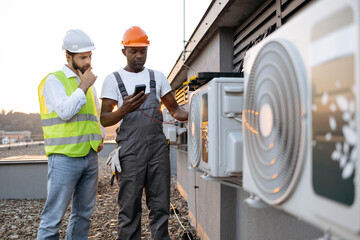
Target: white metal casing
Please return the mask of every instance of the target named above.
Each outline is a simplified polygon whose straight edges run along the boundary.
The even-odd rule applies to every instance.
[[[243,78],[215,78],[194,92],[190,95],[189,114],[188,147],[188,155],[190,167],[195,168],[213,177],[226,177],[239,175],[242,171],[242,141],[241,119],[243,95],[244,88],[243,83]]]
[[[359,99],[360,67],[359,56],[360,2],[356,0],[322,0],[314,3],[283,26],[247,52],[244,65],[245,93],[243,122],[244,146],[243,186],[245,190],[254,194],[270,205],[283,210],[334,234],[347,239],[360,239],[360,163],[358,153],[359,149]],[[287,156],[279,167],[280,171],[276,172],[272,169],[280,160],[281,156]],[[291,165],[290,176],[282,170]]]

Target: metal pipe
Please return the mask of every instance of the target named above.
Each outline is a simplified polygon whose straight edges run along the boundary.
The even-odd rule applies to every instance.
[[[183,61],[185,61],[186,44],[185,35],[185,0],[183,0],[183,48],[184,46],[183,51]]]

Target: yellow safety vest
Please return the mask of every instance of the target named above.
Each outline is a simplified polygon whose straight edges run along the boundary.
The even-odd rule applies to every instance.
[[[66,121],[62,120],[55,111],[50,113],[45,103],[45,99],[43,93],[46,77],[41,82],[38,88],[41,118],[44,137],[44,141],[46,156],[48,156],[53,153],[57,153],[66,155],[70,157],[81,157],[87,155],[92,147],[96,152],[102,141],[102,136],[98,121],[98,116],[92,87],[89,88],[86,95],[86,103],[74,117]],[[48,75],[53,74],[61,81],[65,88],[67,95],[69,96],[77,89],[79,85],[75,78],[67,78],[65,74],[61,71],[57,71]]]

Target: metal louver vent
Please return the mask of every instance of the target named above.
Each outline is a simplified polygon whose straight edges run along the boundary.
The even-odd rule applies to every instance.
[[[179,105],[183,105],[187,103],[188,101],[189,90],[189,86],[187,85],[185,86],[183,86],[176,90],[175,91],[175,98],[177,102]]]
[[[189,135],[188,144],[189,148],[188,152],[189,156],[189,160],[193,167],[198,167],[200,161],[202,148],[201,147],[201,96],[200,96],[195,93],[191,94],[190,108],[188,124],[188,137]]]
[[[304,117],[304,108],[299,84],[304,82],[300,73],[302,65],[298,61],[296,53],[287,42],[275,41],[271,41],[263,46],[255,60],[249,76],[245,100],[245,106],[243,114],[244,134],[244,147],[248,158],[250,172],[260,192],[260,197],[269,204],[277,204],[285,200],[292,191],[297,180],[302,166],[303,159],[301,151],[303,151],[305,130],[302,121]]]

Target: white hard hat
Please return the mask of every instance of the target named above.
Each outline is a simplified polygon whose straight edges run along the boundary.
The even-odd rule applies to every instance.
[[[94,43],[92,42],[90,38],[86,33],[79,29],[74,29],[67,31],[66,35],[65,35],[62,48],[69,51],[70,52],[75,53],[79,53],[91,51],[95,49]]]

